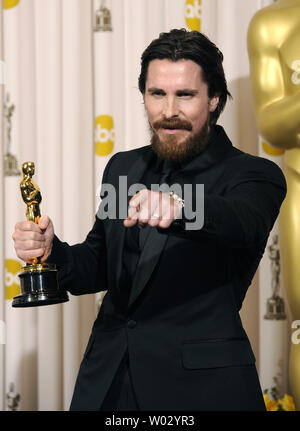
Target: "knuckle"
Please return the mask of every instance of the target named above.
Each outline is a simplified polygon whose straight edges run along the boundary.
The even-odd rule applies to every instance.
[[[44,254],[44,250],[40,249],[34,249],[36,250],[31,250],[27,252],[27,259],[34,259],[35,257],[39,257],[43,255]]]
[[[27,221],[25,222],[24,223],[24,229],[26,230],[30,230],[32,228],[32,224],[31,223],[33,222]]]
[[[151,227],[154,227],[158,225],[158,221],[154,219],[150,219],[148,223]]]
[[[26,222],[22,221],[20,221],[16,223],[15,226],[15,231],[17,231],[24,230],[24,229]]]
[[[36,257],[39,257],[44,255],[45,251],[44,249],[39,249],[38,251],[37,249]]]
[[[159,227],[160,227],[164,229],[168,228],[170,224],[170,220],[166,219],[161,221],[160,220]]]
[[[26,253],[25,251],[20,249],[16,249],[16,253],[19,258],[23,260],[27,259],[26,258]]]
[[[32,231],[31,230],[28,234],[30,240],[34,241],[38,240],[38,234],[36,232]]]
[[[32,239],[28,241],[28,245],[30,250],[34,250],[38,248],[36,247],[40,245],[34,240]]]

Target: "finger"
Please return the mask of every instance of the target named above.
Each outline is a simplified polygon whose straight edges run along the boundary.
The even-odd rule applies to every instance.
[[[140,205],[137,205],[137,207],[131,206],[129,206],[128,211],[128,217],[135,219],[137,219],[138,214],[140,210]]]
[[[132,197],[130,201],[129,202],[129,206],[133,207],[137,207],[138,205],[143,203],[148,197],[148,190],[146,189],[142,189],[142,190]]]
[[[138,219],[139,219],[141,223],[148,223],[149,219],[150,220],[152,212],[152,207],[155,208],[156,206],[154,203],[155,197],[154,197],[152,192],[149,192],[147,195],[147,199],[146,199],[140,203],[140,210],[138,215]],[[152,205],[151,203],[152,201]]]
[[[160,219],[162,218],[161,213],[161,208],[160,203],[158,198],[159,194],[150,193],[150,197],[141,207],[139,215],[139,221],[144,224],[147,223],[151,226],[157,226]]]
[[[129,206],[128,209],[128,218],[134,217],[133,216],[136,212],[136,208],[132,206]]]
[[[174,204],[173,199],[169,196],[163,196],[163,198],[161,202],[160,203],[162,210],[162,219],[165,220],[173,220],[174,218]]]
[[[46,262],[47,258],[48,260],[49,255],[46,256],[44,255],[40,256],[35,256],[40,258],[40,263],[42,263]]]
[[[136,219],[126,218],[123,223],[125,227],[130,227],[134,226],[137,222],[137,220]]]
[[[12,236],[13,240],[16,241],[22,241],[33,240],[43,242],[45,241],[45,237],[43,233],[32,231],[15,231]]]
[[[164,229],[168,228],[171,224],[173,220],[171,219],[163,219],[159,221],[158,226],[163,229]]]
[[[140,211],[137,215],[137,219],[140,224],[143,225],[147,224],[150,219],[151,215],[150,211],[148,207],[148,205],[143,205],[145,206],[142,206]]]
[[[165,205],[162,210],[162,214],[161,219],[164,220],[173,220],[174,218],[174,210],[172,206],[168,205]]]
[[[39,224],[38,222],[39,227],[43,230],[47,229],[47,227],[48,227],[50,223],[50,219],[47,215],[43,215],[39,220]]]
[[[150,217],[148,223],[150,226],[154,227],[158,225],[162,217],[161,214],[161,206],[160,206],[158,201],[156,199],[156,205],[151,206],[150,213]]]
[[[149,219],[148,223],[151,227],[155,227],[159,225],[160,219],[156,218],[153,218],[153,217]]]
[[[44,255],[44,249],[42,248],[38,248],[40,249],[30,250],[20,250],[17,254],[18,257],[22,260],[29,263],[36,257],[40,257]]]
[[[27,240],[25,241],[16,241],[15,245],[15,249],[20,250],[33,250],[43,248],[44,250],[45,246],[45,242],[43,241]]]
[[[15,230],[24,231],[33,231],[41,233],[41,229],[40,229],[39,225],[31,221],[20,221],[22,222],[17,222],[15,226]]]

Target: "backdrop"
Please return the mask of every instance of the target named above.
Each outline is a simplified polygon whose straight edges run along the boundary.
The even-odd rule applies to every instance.
[[[1,138],[3,162],[0,168],[0,228],[2,236],[0,250],[1,267],[0,322],[0,409],[5,410],[68,410],[77,373],[91,327],[102,299],[101,294],[72,297],[67,304],[29,309],[12,309],[12,298],[19,293],[19,280],[17,274],[23,264],[16,258],[11,237],[16,222],[25,218],[25,207],[19,191],[21,163],[32,159],[36,164],[35,179],[41,190],[43,198],[41,210],[52,218],[58,237],[72,244],[83,241],[93,222],[94,215],[99,202],[99,189],[104,167],[113,153],[149,144],[149,140],[143,104],[137,85],[142,50],[161,32],[179,28],[202,31],[215,42],[224,54],[224,67],[233,101],[229,102],[218,123],[224,126],[234,145],[252,154],[259,154],[281,164],[281,153],[273,151],[258,135],[252,104],[247,47],[247,31],[250,20],[258,9],[272,2],[261,0],[95,0],[3,0],[0,18],[0,80]],[[266,303],[272,292],[272,281],[278,275],[279,251],[276,241],[277,225],[271,235],[263,261],[245,300],[241,315],[255,352],[263,390],[276,386],[283,394],[289,391],[287,373],[290,325],[284,291],[279,290],[286,306],[287,318],[280,320],[266,319]]]

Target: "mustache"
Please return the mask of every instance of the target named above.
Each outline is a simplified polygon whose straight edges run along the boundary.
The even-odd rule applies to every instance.
[[[163,128],[168,129],[182,129],[190,131],[192,130],[192,124],[189,122],[185,120],[175,119],[163,119],[157,121],[153,123],[152,127],[156,130]]]

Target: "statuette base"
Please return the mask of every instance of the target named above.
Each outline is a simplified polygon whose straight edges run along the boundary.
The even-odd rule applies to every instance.
[[[47,264],[43,264],[29,265],[23,267],[21,271],[18,275],[20,279],[21,294],[13,298],[12,307],[31,307],[55,304],[66,302],[69,300],[67,292],[59,289],[57,276],[58,272],[55,265]]]

